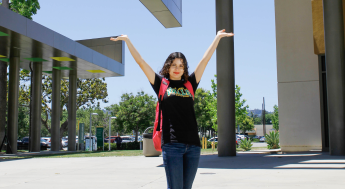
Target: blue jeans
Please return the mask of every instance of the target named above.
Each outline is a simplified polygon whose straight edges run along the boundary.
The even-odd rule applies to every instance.
[[[165,170],[166,174],[168,189],[191,189],[198,167],[200,155],[201,148],[197,146],[180,143],[169,143],[162,146],[162,151]]]

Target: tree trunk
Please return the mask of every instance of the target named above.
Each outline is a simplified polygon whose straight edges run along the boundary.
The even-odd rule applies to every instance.
[[[0,142],[2,142],[5,135],[6,116],[7,108],[7,97],[6,99],[7,93],[7,63],[0,61],[0,103]],[[9,8],[9,0],[2,0],[2,6],[6,7],[4,8]],[[0,150],[1,152],[1,148]]]
[[[2,0],[2,6],[6,7],[4,8],[9,8],[9,0]]]
[[[138,142],[138,131],[139,125],[136,130],[135,128],[135,142]]]

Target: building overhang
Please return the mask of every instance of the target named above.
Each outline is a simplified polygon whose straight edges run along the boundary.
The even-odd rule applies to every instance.
[[[318,55],[320,55],[325,54],[325,48],[324,29],[323,10],[323,0],[312,0],[312,11],[313,27],[314,53]],[[343,1],[343,16],[345,22],[345,0],[341,0]],[[345,37],[345,32],[344,34]],[[344,30],[345,31],[345,27]]]
[[[92,78],[124,76],[125,61],[124,60],[124,50],[125,42],[121,41],[114,42],[109,40],[110,37],[77,41],[74,41],[54,31],[1,6],[0,7],[0,61],[9,62],[11,51],[16,51],[20,52],[20,67],[24,69],[30,70],[29,65],[30,62],[42,62],[42,70],[44,75],[51,75],[53,69],[60,69],[63,77],[68,77],[70,70],[77,69],[77,77],[83,79]],[[59,67],[53,67],[53,62],[60,62]]]
[[[182,26],[182,0],[140,0],[140,1],[153,15],[165,28],[183,27]]]

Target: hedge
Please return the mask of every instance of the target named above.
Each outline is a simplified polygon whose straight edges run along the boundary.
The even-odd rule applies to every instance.
[[[140,142],[129,142],[127,143],[121,143],[121,150],[140,150]],[[111,143],[110,146],[111,146],[111,150],[117,150],[117,146],[116,143]],[[109,149],[109,145],[108,143],[104,143],[104,150],[108,150]],[[102,147],[98,147],[98,149],[96,150],[101,151],[102,149]]]

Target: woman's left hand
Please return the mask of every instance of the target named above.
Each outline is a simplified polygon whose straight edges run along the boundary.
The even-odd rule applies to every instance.
[[[226,33],[224,28],[223,30],[221,30],[217,32],[217,36],[221,37],[219,38],[226,37],[231,37],[235,35],[232,33]]]

